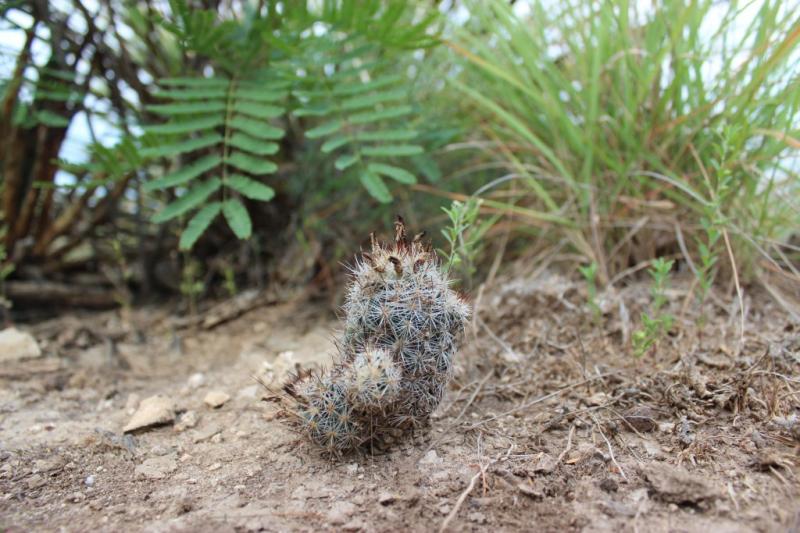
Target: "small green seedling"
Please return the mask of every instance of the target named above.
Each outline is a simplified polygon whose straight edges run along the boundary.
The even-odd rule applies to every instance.
[[[669,275],[675,261],[658,258],[652,262],[649,272],[654,281],[651,291],[652,300],[650,313],[641,313],[641,328],[634,332],[632,339],[634,355],[640,357],[653,348],[666,333],[671,329],[674,317],[668,313],[661,311],[667,301],[666,291],[668,287]]]
[[[705,242],[697,238],[697,244],[700,261],[696,273],[699,286],[700,286],[699,299],[701,307],[704,304],[708,294],[714,282],[716,275],[716,271],[715,267],[718,260],[718,255],[716,250],[716,246],[721,235],[720,231],[714,224],[704,217],[701,222],[705,235]]]
[[[592,312],[594,321],[597,322],[600,318],[602,313],[597,303],[597,284],[596,282],[598,266],[596,262],[592,262],[591,264],[584,266],[579,266],[578,269],[581,274],[584,278],[587,284],[587,289],[588,293],[587,304]]]
[[[445,207],[442,208],[450,220],[450,225],[440,230],[448,244],[449,250],[437,250],[445,260],[444,269],[448,274],[454,269],[458,271],[462,279],[466,281],[467,286],[471,285],[472,278],[476,270],[475,261],[483,245],[483,237],[499,217],[491,217],[482,222],[477,221],[482,201],[472,197],[467,202],[453,201],[449,208]]]
[[[234,269],[231,265],[226,263],[223,268],[224,282],[224,287],[229,296],[232,297],[236,296],[238,290],[235,278],[235,273]]]
[[[188,257],[182,270],[180,289],[182,295],[188,302],[189,310],[191,315],[195,315],[197,311],[197,300],[204,290],[204,284],[201,278],[201,264],[196,260]]]

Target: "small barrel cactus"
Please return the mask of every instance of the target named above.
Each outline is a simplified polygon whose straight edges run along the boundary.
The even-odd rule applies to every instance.
[[[383,448],[415,429],[424,426],[440,402],[453,370],[453,358],[470,312],[468,304],[453,290],[434,253],[422,243],[420,234],[409,242],[402,219],[398,217],[394,244],[378,243],[373,236],[371,249],[356,260],[344,307],[344,329],[332,368],[323,373],[304,372],[283,387],[290,404],[291,418],[312,442],[337,455],[364,446]]]

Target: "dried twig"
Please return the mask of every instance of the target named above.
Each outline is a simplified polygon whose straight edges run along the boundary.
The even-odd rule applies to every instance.
[[[567,443],[565,449],[561,453],[556,460],[556,464],[560,464],[563,459],[566,455],[572,448],[572,441],[575,431],[576,426],[572,423],[568,436]]]
[[[621,466],[617,461],[614,455],[612,446],[602,429],[602,427],[596,417],[591,413],[590,416],[594,422],[600,434],[605,441],[607,445],[610,457],[613,463],[617,468],[620,473],[621,477],[627,482],[629,481],[624,471]]]
[[[453,508],[444,520],[439,530],[439,533],[443,533],[447,528],[455,517],[463,503],[474,488],[479,478],[485,475],[486,470],[494,461],[493,461],[481,466],[478,472],[472,477],[468,486],[461,494],[457,500]]]

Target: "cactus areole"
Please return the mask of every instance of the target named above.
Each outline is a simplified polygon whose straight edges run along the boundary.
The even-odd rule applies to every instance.
[[[284,386],[292,421],[313,442],[336,456],[361,447],[384,449],[416,429],[426,426],[430,416],[439,404],[453,372],[453,359],[470,312],[469,305],[454,291],[434,252],[416,236],[409,242],[402,219],[398,217],[394,243],[378,243],[373,236],[370,252],[362,252],[356,260],[344,307],[344,330],[338,343],[338,353],[331,368],[321,373],[301,373]]]

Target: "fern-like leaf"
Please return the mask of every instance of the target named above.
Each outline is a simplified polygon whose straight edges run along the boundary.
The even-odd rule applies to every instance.
[[[315,117],[317,124],[305,132],[306,139],[321,140],[320,152],[335,154],[334,166],[336,170],[357,176],[369,194],[382,203],[389,202],[393,198],[381,176],[385,176],[403,184],[417,183],[415,176],[392,160],[423,153],[421,146],[411,143],[417,136],[416,132],[405,127],[402,121],[414,110],[408,103],[408,89],[404,87],[402,77],[392,74],[365,80],[369,73],[361,66],[346,67],[332,76],[336,84],[295,91],[294,95],[305,103],[296,113],[297,117]]]
[[[151,111],[168,119],[165,123],[145,126],[149,145],[141,152],[147,157],[180,157],[189,161],[172,172],[145,184],[147,192],[185,186],[186,191],[154,217],[155,222],[165,222],[192,211],[198,210],[181,236],[181,248],[191,247],[221,211],[230,227],[239,238],[248,238],[252,230],[250,218],[244,205],[234,197],[219,203],[213,199],[227,187],[252,200],[270,201],[276,192],[256,178],[277,171],[278,165],[267,157],[279,152],[279,146],[274,141],[283,137],[284,131],[269,121],[286,113],[284,102],[286,94],[283,83],[260,79],[254,72],[254,77],[248,80],[216,78],[179,78],[163,80],[160,84],[163,89],[156,94],[167,101],[149,106]],[[206,25],[205,19],[187,16],[183,23]]]

